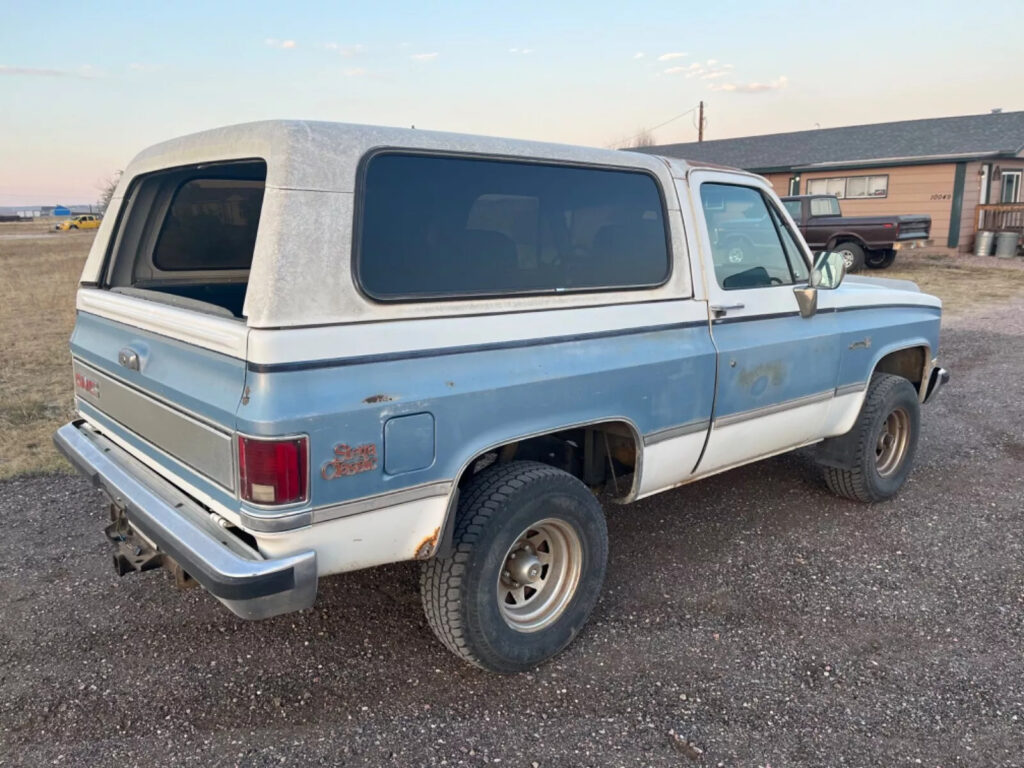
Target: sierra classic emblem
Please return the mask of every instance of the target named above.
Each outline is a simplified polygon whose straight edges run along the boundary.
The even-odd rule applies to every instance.
[[[325,480],[331,480],[339,477],[352,475],[376,469],[377,465],[377,454],[376,445],[372,443],[353,446],[346,444],[339,444],[334,447],[334,458],[326,462],[322,467],[321,474]]]
[[[100,397],[100,390],[99,383],[95,380],[90,378],[79,372],[75,372],[74,376],[76,389],[97,399]]]

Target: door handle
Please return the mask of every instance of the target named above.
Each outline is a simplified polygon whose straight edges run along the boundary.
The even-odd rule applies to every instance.
[[[735,304],[719,305],[715,304],[710,306],[711,311],[716,318],[724,316],[731,310],[737,310],[742,309],[746,306],[742,303],[733,303]]]

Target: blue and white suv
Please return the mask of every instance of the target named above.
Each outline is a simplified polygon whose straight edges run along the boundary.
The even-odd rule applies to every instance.
[[[814,444],[830,488],[865,503],[893,496],[911,471],[920,428],[920,407],[949,376],[936,364],[941,304],[909,283],[845,277],[840,257],[826,253],[816,262],[768,183],[751,174],[642,154],[431,132],[324,123],[273,121],[222,128],[160,144],[138,155],[123,175],[82,274],[72,346],[78,419],[57,431],[56,443],[110,497],[115,566],[123,573],[168,566],[183,581],[196,580],[240,617],[261,618],[312,606],[320,577],[396,561],[422,559],[422,598],[430,625],[452,652],[487,669],[506,673],[529,668],[561,651],[581,629],[601,590],[608,544],[604,513],[593,488],[622,504],[775,454]],[[738,262],[721,246],[738,226],[758,245]]]

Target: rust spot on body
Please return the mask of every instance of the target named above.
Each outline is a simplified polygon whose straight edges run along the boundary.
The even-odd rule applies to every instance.
[[[372,404],[384,402],[391,402],[396,398],[391,395],[381,393],[369,396],[362,401],[366,404]]]
[[[762,379],[766,380],[774,386],[780,386],[786,377],[786,371],[785,364],[781,362],[775,362],[773,363],[764,363],[753,368],[749,369],[745,369],[739,373],[738,378],[739,385],[746,388],[751,387],[757,382]]]
[[[438,526],[431,535],[427,536],[419,545],[416,550],[414,555],[414,559],[419,560],[425,560],[430,558],[436,551],[440,529]]]

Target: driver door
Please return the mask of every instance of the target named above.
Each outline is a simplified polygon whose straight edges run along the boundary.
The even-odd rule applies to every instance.
[[[835,313],[823,312],[808,318],[801,317],[793,287],[807,282],[810,259],[790,220],[779,207],[765,182],[717,172],[694,172],[690,178],[692,199],[699,204],[698,225],[707,247],[701,249],[710,307],[712,335],[717,351],[717,382],[711,431],[696,473],[704,475],[813,441],[821,436],[829,406],[834,395],[840,360],[839,337]]]

